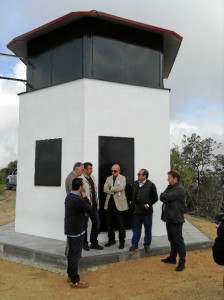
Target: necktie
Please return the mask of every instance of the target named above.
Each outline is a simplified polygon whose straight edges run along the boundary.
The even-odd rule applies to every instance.
[[[90,200],[92,203],[92,205],[96,205],[97,204],[96,202],[95,187],[94,183],[91,177],[86,177],[86,178],[88,181],[90,188]]]

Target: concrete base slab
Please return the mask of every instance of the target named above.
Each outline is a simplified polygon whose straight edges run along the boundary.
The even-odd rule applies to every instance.
[[[67,260],[64,254],[65,246],[65,242],[57,240],[39,237],[15,232],[15,224],[13,222],[6,225],[0,226],[0,251],[2,254],[20,258],[38,263],[55,267],[65,271],[67,266]],[[134,252],[129,252],[129,248],[131,245],[131,239],[126,240],[124,249],[118,249],[119,244],[118,240],[115,245],[99,250],[92,249],[89,251],[82,251],[82,258],[80,261],[80,271],[84,271],[97,266],[118,262],[125,262],[134,259],[139,259],[144,257],[165,254],[169,253],[170,250],[169,243],[167,236],[152,237],[152,242],[149,253],[144,253],[143,240],[140,241],[138,250]],[[213,241],[189,222],[187,220],[183,227],[183,234],[187,250],[188,251],[209,248],[213,245]],[[131,237],[131,231],[126,235]]]

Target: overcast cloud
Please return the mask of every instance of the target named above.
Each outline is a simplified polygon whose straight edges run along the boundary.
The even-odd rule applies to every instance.
[[[36,1],[24,0],[0,0],[1,7],[0,14],[0,53],[11,53],[5,46],[14,38],[72,11],[82,11],[97,10],[174,31],[184,38],[169,78],[165,82],[165,87],[171,89],[171,107],[170,122],[171,144],[180,144],[184,134],[189,136],[195,132],[203,138],[210,137],[219,142],[224,142],[224,20],[224,0],[218,0],[127,0],[84,0],[80,1],[70,0],[63,1],[59,0],[40,0]],[[19,98],[17,94],[25,90],[25,84],[0,79],[0,168],[5,167],[11,161],[17,159],[17,143]],[[0,57],[0,75],[21,78],[25,78],[25,67],[19,60]]]

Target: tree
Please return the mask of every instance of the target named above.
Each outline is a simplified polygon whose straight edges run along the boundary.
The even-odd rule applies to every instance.
[[[202,138],[194,133],[191,137],[183,136],[181,151],[176,145],[171,151],[171,167],[178,170],[180,172],[186,193],[186,211],[205,217],[213,217],[217,210],[223,198],[223,193],[224,185],[223,181],[224,161],[223,155],[214,155],[215,150],[219,149],[222,143],[218,143],[211,138],[201,139]]]
[[[13,161],[11,161],[8,165],[7,167],[10,169],[15,170],[17,167],[17,160]]]
[[[217,178],[218,184],[219,182],[218,191],[220,195],[220,207],[221,205],[223,210],[224,208],[224,155],[220,154],[215,156],[214,166],[214,170]]]
[[[0,183],[5,183],[6,181],[7,176],[14,171],[17,167],[17,160],[15,161],[11,161],[6,168],[1,169],[0,172]]]
[[[193,189],[192,188],[194,185],[195,179],[194,181],[195,177],[194,171],[192,171],[189,165],[190,164],[185,163],[184,159],[182,157],[181,152],[178,146],[176,144],[171,150],[171,169],[176,170],[179,172],[182,179],[182,183],[184,186],[188,201],[186,202],[186,206],[187,210],[191,210],[195,211],[196,209],[196,205],[194,202],[194,198],[192,194]],[[190,207],[189,205],[190,202]]]
[[[206,166],[210,166],[213,164],[214,158],[214,150],[218,149],[221,145],[222,144],[218,143],[211,138],[207,138],[203,140],[202,141],[200,136],[198,136],[194,133],[191,137],[187,137],[186,135],[182,136],[185,138],[182,141],[182,145],[183,149],[182,153],[182,157],[186,163],[190,164],[191,168],[197,171],[197,186],[199,187],[200,183],[200,179],[203,174],[204,171]]]

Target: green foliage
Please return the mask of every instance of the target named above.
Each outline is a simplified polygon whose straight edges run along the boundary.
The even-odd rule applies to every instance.
[[[12,161],[8,164],[8,168],[12,170],[15,170],[17,167],[17,159],[16,161]]]
[[[183,136],[181,151],[176,145],[171,151],[171,168],[179,171],[181,175],[183,185],[186,192],[186,212],[195,214],[204,217],[209,217],[213,218],[217,212],[222,201],[224,190],[224,155],[220,154],[214,156],[214,152],[222,145],[211,138],[201,139],[201,137],[193,133],[191,137]]]
[[[3,184],[6,180],[6,175],[4,171],[2,170],[0,170],[0,184]]]
[[[179,172],[182,178],[182,181],[186,183],[186,184],[190,184],[194,178],[194,174],[187,163],[185,163],[184,159],[183,159],[179,150],[178,146],[175,146],[175,147],[171,149],[171,169],[176,170]]]
[[[0,194],[1,196],[4,192],[6,188],[5,184],[0,183]]]
[[[182,142],[182,146],[183,150],[181,155],[185,162],[189,164],[191,168],[198,171],[203,172],[204,168],[207,166],[212,164],[214,159],[214,150],[218,149],[221,145],[212,139],[211,138],[207,138],[203,140],[202,141],[201,137],[196,135],[197,134],[192,134],[192,136],[188,138],[185,134],[183,139]]]
[[[17,167],[17,160],[15,161],[11,161],[6,168],[1,169],[0,172],[0,184],[5,184],[7,176],[14,171]]]
[[[0,172],[0,184],[4,184],[6,181],[7,176],[8,172],[7,174],[7,169],[5,168],[3,169],[1,169]]]

